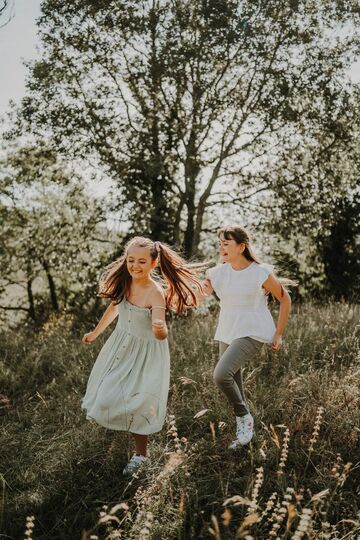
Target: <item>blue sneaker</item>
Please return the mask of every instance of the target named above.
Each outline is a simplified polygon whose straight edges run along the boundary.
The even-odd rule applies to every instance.
[[[134,454],[131,458],[128,464],[127,464],[123,470],[123,475],[126,476],[131,476],[146,462],[148,458],[142,455],[138,456],[139,455]]]

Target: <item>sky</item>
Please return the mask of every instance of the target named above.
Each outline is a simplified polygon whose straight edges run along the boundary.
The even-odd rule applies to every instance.
[[[0,21],[0,117],[9,109],[9,100],[11,99],[18,103],[25,93],[25,87],[26,69],[22,62],[24,60],[31,60],[36,58],[37,33],[36,20],[40,14],[40,10],[41,0],[8,0],[10,7]],[[360,83],[360,60],[353,67],[350,73],[352,80]],[[12,17],[6,26],[1,27],[8,19],[10,13]],[[0,0],[0,6],[2,5],[4,0]]]
[[[12,99],[17,102],[23,97],[25,90],[26,67],[22,64],[22,59],[29,60],[36,58],[37,29],[35,21],[39,17],[41,0],[9,0],[9,8],[0,20],[0,115],[4,114],[9,108],[9,100]],[[9,18],[9,14],[12,18],[6,25],[1,27]],[[1,1],[0,6],[3,5],[3,1]]]

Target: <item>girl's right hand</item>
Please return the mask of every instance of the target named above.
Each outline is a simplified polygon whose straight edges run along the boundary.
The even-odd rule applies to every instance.
[[[83,335],[82,342],[85,344],[89,344],[93,342],[97,337],[98,336],[94,333],[96,332],[90,332]]]

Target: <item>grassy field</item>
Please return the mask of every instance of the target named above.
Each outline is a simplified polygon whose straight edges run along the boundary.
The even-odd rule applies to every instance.
[[[215,322],[215,313],[174,319],[171,326],[172,377],[168,408],[168,421],[162,432],[152,437],[150,445],[151,460],[137,479],[124,480],[120,472],[133,450],[128,434],[110,432],[86,421],[80,410],[80,402],[92,364],[106,336],[90,348],[79,343],[83,328],[74,329],[74,321],[66,317],[54,319],[35,335],[30,329],[1,333],[0,399],[3,416],[1,431],[1,539],[63,540],[119,538],[134,539],[297,539],[302,538],[355,540],[360,538],[360,513],[359,470],[360,408],[359,307],[343,303],[324,306],[303,305],[294,307],[283,350],[275,355],[265,348],[258,359],[248,366],[245,375],[248,400],[256,419],[256,436],[251,445],[234,453],[226,448],[234,434],[233,417],[227,402],[214,386],[211,374],[218,352],[212,338]]]

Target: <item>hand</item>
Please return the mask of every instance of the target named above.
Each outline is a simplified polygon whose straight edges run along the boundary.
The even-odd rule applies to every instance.
[[[97,336],[94,331],[87,333],[83,335],[82,342],[85,344],[89,344],[93,342],[97,337]]]
[[[152,322],[153,332],[156,338],[162,340],[166,338],[167,336],[167,331],[165,321],[164,321],[160,319],[154,319]]]
[[[197,301],[200,303],[204,301],[211,294],[212,290],[210,279],[206,278],[201,283],[203,289],[202,293],[199,289],[196,292]]]
[[[272,351],[276,352],[280,350],[282,346],[282,336],[278,334],[275,334],[272,341],[271,345]]]
[[[155,330],[161,330],[164,326],[164,321],[160,319],[154,319],[152,322],[152,326],[153,326]]]
[[[204,288],[207,295],[209,294],[212,288],[211,281],[207,278],[206,277],[202,283],[203,288]]]

